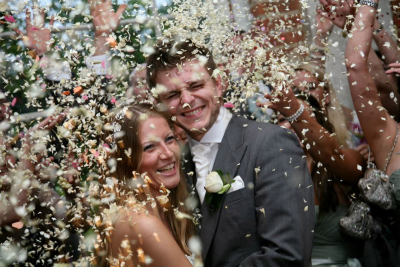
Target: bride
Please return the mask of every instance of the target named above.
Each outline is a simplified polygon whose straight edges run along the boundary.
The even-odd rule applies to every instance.
[[[102,162],[105,170],[105,177],[103,187],[106,194],[101,197],[115,200],[108,203],[94,219],[99,234],[95,248],[98,256],[96,265],[107,266],[137,266],[144,265],[169,267],[192,266],[190,257],[186,256],[191,254],[188,248],[188,239],[193,236],[194,226],[188,215],[184,204],[188,195],[187,186],[180,169],[180,149],[169,118],[149,105],[145,104],[138,104],[121,108],[112,114],[108,129],[113,129],[106,134],[102,156],[107,159]]]

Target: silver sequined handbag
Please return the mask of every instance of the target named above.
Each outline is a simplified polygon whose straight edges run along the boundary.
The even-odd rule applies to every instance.
[[[341,218],[339,223],[343,232],[348,235],[355,238],[362,240],[367,240],[371,237],[374,232],[373,227],[373,219],[370,213],[370,208],[368,204],[360,200],[358,200],[353,202],[349,208],[346,216]]]
[[[364,178],[360,179],[358,185],[361,195],[364,200],[368,202],[376,205],[386,210],[396,209],[396,204],[394,196],[395,192],[394,186],[389,180],[389,178],[386,174],[387,167],[392,155],[398,139],[399,133],[399,127],[396,123],[397,127],[396,135],[393,146],[386,160],[385,170],[381,171],[375,168],[374,164],[370,163],[370,160],[368,160],[369,169],[365,173]]]
[[[383,172],[377,169],[371,168],[365,172],[365,177],[359,180],[358,186],[360,190],[361,195],[364,200],[368,202],[376,205],[380,207],[385,210],[396,209],[396,203],[394,197],[395,190],[393,184],[389,181],[389,177]]]

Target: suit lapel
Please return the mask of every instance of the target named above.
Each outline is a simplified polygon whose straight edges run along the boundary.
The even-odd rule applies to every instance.
[[[190,186],[195,186],[196,182],[196,176],[195,165],[193,161],[188,143],[187,143],[183,149],[182,148],[181,159],[182,170],[186,178],[187,182]]]
[[[199,204],[200,202],[199,197],[195,186],[197,181],[196,174],[195,164],[194,163],[191,155],[190,150],[188,142],[182,150],[182,155],[181,160],[182,170],[185,176],[188,186],[188,192],[191,193],[194,191],[195,194],[194,194]]]
[[[224,174],[229,173],[233,179],[236,176],[237,170],[244,154],[246,147],[243,143],[244,133],[245,129],[242,125],[247,121],[241,117],[237,118],[234,114],[226,130],[218,151],[213,167],[213,171],[220,169]],[[211,212],[208,205],[204,202],[202,203],[201,210],[203,218],[202,219],[200,235],[203,244],[203,259],[205,260],[214,235],[223,205],[217,211]],[[222,204],[226,195],[225,193],[222,202]]]

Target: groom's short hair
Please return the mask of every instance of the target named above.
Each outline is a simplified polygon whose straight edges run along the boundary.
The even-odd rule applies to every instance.
[[[217,67],[210,50],[204,47],[197,45],[190,40],[186,40],[178,43],[173,43],[166,40],[161,41],[156,44],[154,48],[155,52],[148,57],[146,61],[147,65],[147,83],[150,89],[156,87],[156,83],[158,72],[168,70],[174,68],[183,63],[197,58],[201,56],[208,58],[204,66],[206,69],[210,76],[212,76],[213,72]]]

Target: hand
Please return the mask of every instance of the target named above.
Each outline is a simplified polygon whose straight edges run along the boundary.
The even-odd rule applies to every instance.
[[[34,14],[33,20],[40,23],[37,25],[33,25],[31,21],[31,13],[29,9],[26,10],[26,36],[23,36],[22,32],[17,29],[13,29],[23,40],[25,44],[30,50],[34,50],[38,56],[46,53],[49,50],[47,42],[51,39],[51,33],[50,29],[51,29],[54,23],[54,17],[52,17],[49,24],[49,28],[44,28],[45,18],[45,10],[43,9],[38,10],[38,14]]]
[[[370,154],[370,161],[373,162],[375,161],[374,157],[371,151],[369,155],[369,153],[370,149],[369,151],[369,145],[367,144],[362,144],[355,148],[356,152],[357,151],[363,156],[365,160],[368,160]]]
[[[92,17],[92,22],[94,27],[95,33],[95,37],[103,36],[104,32],[107,36],[118,28],[121,16],[127,7],[127,5],[125,4],[120,5],[117,11],[113,12],[112,4],[110,0],[89,0],[90,6],[90,10]]]
[[[30,169],[33,173],[34,171],[35,165],[37,162],[41,162],[42,159],[40,154],[36,156],[33,160],[34,161],[33,163],[30,159],[30,155],[35,153],[35,151],[32,151],[31,144],[32,143],[31,139],[35,132],[39,130],[50,130],[54,128],[56,124],[60,122],[65,118],[65,114],[61,114],[58,116],[51,116],[47,118],[38,124],[33,127],[27,132],[25,134],[23,138],[21,139],[22,143],[22,149],[23,155],[21,158],[21,163],[25,165],[23,166],[27,169]]]
[[[400,63],[392,63],[388,65],[391,69],[387,70],[386,73],[386,74],[390,74],[395,73],[400,74]]]
[[[75,155],[77,155],[75,153],[71,151],[67,156],[66,161],[67,167],[68,165],[68,171],[64,172],[63,176],[70,184],[74,184],[75,182],[79,177],[78,167],[84,165],[83,159],[83,155],[81,158],[76,159]]]
[[[320,14],[318,14],[316,15],[317,27],[317,34],[321,34],[324,37],[330,35],[331,32],[334,26],[334,24],[328,19],[327,19]]]
[[[270,100],[270,102],[264,103],[257,103],[257,106],[261,107],[262,106],[272,109],[276,111],[279,111],[283,116],[288,117],[296,113],[296,111],[300,108],[300,104],[291,88],[288,88],[290,89],[279,91],[275,91],[274,94],[275,95],[265,94],[265,98],[269,100]]]
[[[319,0],[323,7],[323,10],[319,9],[317,10],[318,14],[319,14],[327,19],[328,19],[335,25],[343,29],[345,29],[344,28],[346,24],[347,16],[351,14],[351,8],[352,8],[354,4],[354,0],[337,0],[340,2],[338,2],[334,0]]]

